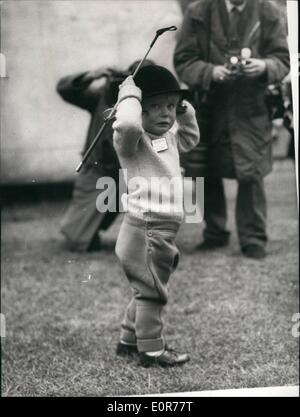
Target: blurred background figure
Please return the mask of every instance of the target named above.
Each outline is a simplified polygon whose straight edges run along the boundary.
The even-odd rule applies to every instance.
[[[272,122],[272,131],[271,131],[273,146],[273,155],[275,159],[282,160],[287,158],[290,159],[295,160],[294,136],[293,109],[292,102],[292,94],[290,72],[282,81],[282,82],[275,85],[269,85],[268,90],[267,100],[269,111],[269,115]]]
[[[284,106],[283,124],[288,131],[291,137],[290,138],[288,149],[287,157],[291,159],[295,160],[295,152],[294,139],[295,141],[294,132],[294,126],[292,98],[292,92],[291,77],[289,73],[288,76],[283,80],[282,87]]]
[[[289,55],[285,29],[275,3],[270,1],[262,2],[255,0],[199,0],[187,7],[180,34],[174,55],[174,65],[179,76],[192,90],[196,90],[201,98],[198,110],[201,136],[208,144],[208,173],[205,177],[205,186],[204,190],[205,210],[204,217],[206,225],[204,232],[204,242],[197,246],[199,250],[209,250],[228,245],[230,233],[226,228],[227,220],[226,202],[222,178],[235,178],[238,182],[238,192],[236,206],[236,219],[239,242],[243,255],[256,259],[263,258],[266,254],[265,248],[268,239],[266,229],[267,214],[266,199],[263,179],[272,170],[272,148],[271,125],[265,99],[266,85],[279,83],[289,72]]]
[[[100,141],[98,141],[93,151],[75,180],[72,201],[62,221],[61,230],[65,236],[68,248],[73,251],[90,251],[101,250],[101,242],[99,234],[100,230],[107,230],[118,214],[118,206],[116,211],[99,211],[96,207],[96,201],[100,191],[96,189],[97,180],[105,175],[114,179],[117,187],[107,191],[114,194],[108,201],[118,201],[119,171],[120,165],[112,143],[112,119],[104,131]],[[128,74],[132,74],[139,61],[135,61],[125,72],[110,68],[101,68],[91,71],[64,77],[58,82],[57,91],[64,100],[89,112],[91,116],[86,142],[82,153],[84,154],[97,134],[103,123],[107,109],[112,108],[118,98],[118,87]],[[151,60],[146,60],[143,65],[153,64]]]
[[[119,163],[111,142],[112,133],[111,128],[111,121],[104,132],[104,139],[102,143],[98,143],[90,157],[75,180],[72,200],[62,222],[61,232],[65,235],[68,247],[72,250],[83,251],[100,250],[101,246],[98,234],[98,230],[108,228],[118,213],[109,212],[103,213],[98,212],[96,208],[96,200],[98,193],[96,189],[96,183],[99,177],[108,175],[114,178],[117,184]],[[57,86],[58,92],[64,100],[85,110],[91,114],[91,119],[83,152],[87,149],[100,128],[104,120],[104,111],[113,105],[116,99],[118,88],[117,84],[123,79],[121,74],[114,70],[101,68],[97,70],[68,76],[60,80]],[[100,87],[96,81],[104,77],[106,78],[106,83]]]

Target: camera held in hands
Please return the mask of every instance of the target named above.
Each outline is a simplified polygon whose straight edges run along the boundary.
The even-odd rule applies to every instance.
[[[240,51],[234,51],[227,56],[225,64],[226,68],[230,70],[232,74],[238,76],[242,74],[243,72],[243,68],[246,64],[247,66],[248,61],[251,57],[251,50],[248,48],[244,48]]]

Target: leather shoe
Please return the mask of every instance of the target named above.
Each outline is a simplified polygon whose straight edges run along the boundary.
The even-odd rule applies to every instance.
[[[88,247],[87,252],[91,252],[100,251],[102,248],[101,240],[99,236],[96,234],[93,238],[89,246]]]
[[[140,365],[144,367],[148,367],[152,366],[157,365],[164,367],[170,367],[182,365],[190,360],[189,356],[186,354],[181,354],[171,349],[165,349],[161,355],[157,356],[152,356],[148,355],[144,352],[139,354],[140,361]]]
[[[203,242],[196,246],[195,250],[204,251],[208,250],[212,250],[227,246],[228,245],[228,241],[224,241],[208,239],[206,240],[203,241]]]
[[[266,252],[264,248],[264,247],[258,245],[252,244],[250,244],[242,248],[242,252],[244,256],[255,259],[263,259],[265,256],[266,258]]]

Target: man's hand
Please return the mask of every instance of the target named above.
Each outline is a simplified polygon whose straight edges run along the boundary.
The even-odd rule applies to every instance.
[[[218,83],[223,83],[233,78],[230,70],[228,70],[225,66],[221,66],[221,65],[219,66],[215,66],[213,69],[212,75],[213,81],[214,81]]]
[[[265,61],[261,59],[252,58],[248,60],[247,59],[247,64],[243,66],[243,74],[245,77],[252,78],[256,78],[260,76],[265,73],[266,69],[266,65]]]
[[[84,81],[89,82],[105,77],[107,78],[112,76],[122,78],[120,77],[124,77],[124,73],[113,68],[100,67],[98,68],[90,71],[86,73],[84,77]]]
[[[105,68],[97,68],[99,69],[92,70],[88,72],[84,75],[83,80],[85,82],[91,82],[97,79],[107,76],[107,69]]]

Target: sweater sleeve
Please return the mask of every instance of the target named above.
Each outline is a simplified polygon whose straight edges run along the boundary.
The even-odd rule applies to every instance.
[[[196,7],[202,7],[202,3],[198,2],[194,2],[188,6],[184,16],[181,28],[179,32],[173,58],[174,67],[180,79],[187,84],[189,88],[196,88],[200,87],[204,90],[209,90],[212,82],[212,74],[214,65],[204,59],[207,51],[203,50],[203,45],[198,40],[198,35],[196,27],[196,22],[193,17]]]
[[[268,83],[272,84],[273,83],[280,82],[288,73],[290,64],[289,57],[289,53],[285,28],[284,28],[278,7],[271,2],[266,2],[262,4],[264,20],[263,35],[262,55],[266,65],[266,71]]]
[[[187,107],[187,111],[185,113],[177,115],[177,130],[175,134],[177,139],[178,147],[179,152],[188,152],[192,149],[199,143],[200,137],[200,133],[198,125],[196,118],[195,111],[192,105],[188,102],[185,100],[183,104]]]
[[[122,156],[129,156],[134,154],[137,148],[138,143],[143,134],[142,119],[141,94],[141,90],[133,84],[122,84],[120,88],[116,115],[116,119],[112,126],[114,131],[113,136],[113,142],[117,153]]]

